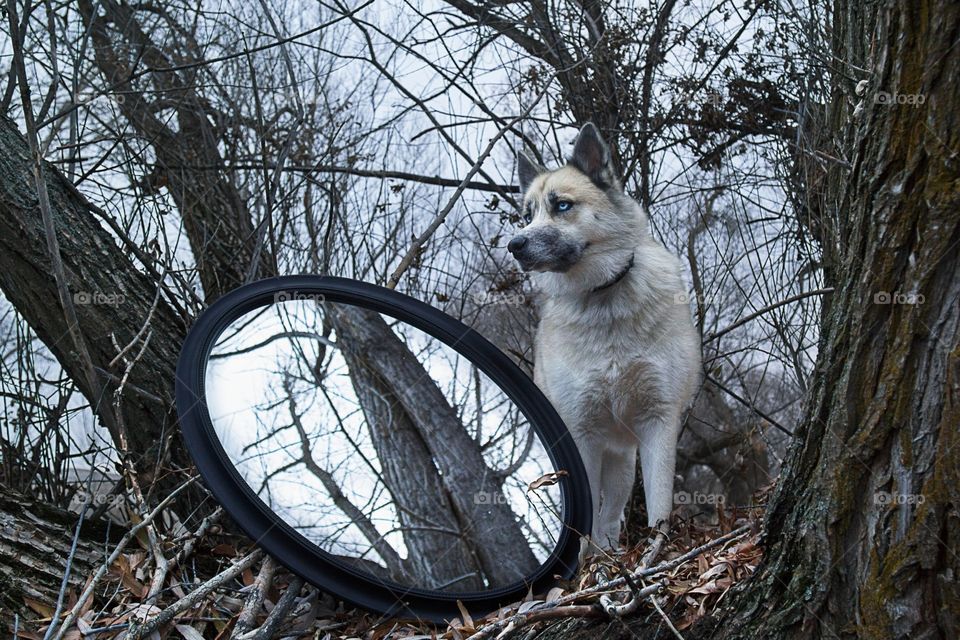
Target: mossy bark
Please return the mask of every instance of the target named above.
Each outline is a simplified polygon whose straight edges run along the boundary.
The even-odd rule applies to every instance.
[[[864,4],[841,0],[835,3],[834,57],[839,63],[832,117],[838,149],[851,165],[836,167],[829,181],[836,235],[837,287],[823,329],[820,356],[804,423],[786,463],[766,521],[767,556],[759,571],[698,634],[725,638],[792,637],[935,638],[960,636],[960,517],[960,450],[957,446],[960,415],[960,127],[960,47],[960,5],[949,1]],[[854,85],[865,78],[870,84],[862,97],[855,94]]]

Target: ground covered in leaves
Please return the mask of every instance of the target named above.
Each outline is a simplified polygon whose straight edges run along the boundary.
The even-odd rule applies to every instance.
[[[509,637],[521,630],[528,634],[564,618],[610,618],[603,606],[637,600],[625,615],[659,616],[670,630],[679,633],[713,611],[732,587],[753,573],[760,561],[758,509],[728,513],[721,508],[716,525],[675,520],[671,536],[650,571],[638,571],[644,544],[618,555],[598,557],[573,580],[558,584],[548,593],[529,593],[525,599],[488,614],[463,608],[444,626],[433,626],[414,620],[388,619],[349,607],[307,585],[263,556],[243,539],[212,525],[193,541],[190,558],[175,555],[176,564],[160,573],[152,551],[159,542],[139,530],[99,577],[89,576],[82,588],[66,588],[58,610],[57,602],[24,601],[34,615],[15,619],[16,636],[29,640],[124,640],[181,638],[185,640],[267,640],[271,637],[325,640],[404,638],[412,640],[439,638],[454,640]],[[184,541],[170,540],[161,542],[169,548]]]

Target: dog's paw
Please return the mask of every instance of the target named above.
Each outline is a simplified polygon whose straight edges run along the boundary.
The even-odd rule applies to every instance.
[[[578,564],[583,570],[591,565],[604,562],[609,563],[614,562],[617,555],[621,554],[621,550],[610,544],[597,544],[595,540],[589,537],[582,537],[581,540]]]

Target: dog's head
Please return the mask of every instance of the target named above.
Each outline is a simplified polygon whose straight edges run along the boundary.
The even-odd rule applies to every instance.
[[[566,165],[551,171],[539,165],[524,154],[519,154],[518,171],[523,198],[523,215],[527,225],[508,242],[508,248],[524,271],[558,272],[565,273],[590,260],[592,256],[609,256],[611,252],[631,242],[636,215],[632,203],[623,193],[612,166],[610,150],[593,124],[588,123],[581,129],[574,146],[574,150]]]

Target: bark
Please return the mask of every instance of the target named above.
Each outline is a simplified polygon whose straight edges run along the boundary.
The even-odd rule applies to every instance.
[[[383,474],[383,480],[394,501],[399,527],[403,530],[410,575],[418,577],[425,588],[438,587],[465,576],[453,585],[457,591],[482,590],[483,584],[452,504],[439,475],[426,442],[388,384],[377,376],[372,365],[364,359],[363,354],[348,348],[343,353],[350,369],[351,380],[360,401]]]
[[[927,638],[956,637],[960,631],[959,543],[960,451],[957,447],[960,418],[960,294],[960,170],[955,153],[960,146],[960,80],[954,72],[959,62],[960,6],[950,1],[881,4],[876,13],[861,13],[859,2],[837,2],[834,58],[873,72],[861,119],[852,119],[853,101],[836,100],[832,117],[837,137],[847,137],[853,166],[846,178],[832,177],[832,194],[838,205],[838,287],[823,329],[821,351],[805,419],[787,461],[767,517],[767,556],[760,572],[719,617],[714,636],[723,637],[838,637]],[[922,105],[873,103],[879,92],[925,96]],[[852,96],[852,82],[837,79],[837,85]]]
[[[426,445],[465,534],[491,584],[503,586],[530,574],[539,564],[529,547],[515,515],[502,497],[501,486],[494,473],[487,467],[477,444],[464,429],[455,411],[422,366],[376,312],[341,306],[337,311],[340,342],[353,352],[353,358],[362,358],[410,418]],[[482,493],[489,499],[482,501],[476,498]]]
[[[27,600],[39,605],[53,607],[57,600],[78,519],[77,514],[52,507],[45,503],[0,487],[0,619],[10,625],[15,613],[26,619],[40,617],[35,611],[28,610]],[[104,549],[113,547],[124,534],[119,526],[108,527],[103,521],[87,521],[80,530],[74,555],[68,589],[76,594],[82,589],[87,578],[104,559]],[[12,626],[7,631],[12,633]]]

